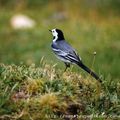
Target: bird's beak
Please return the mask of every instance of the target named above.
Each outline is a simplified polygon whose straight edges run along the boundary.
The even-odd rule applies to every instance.
[[[50,30],[48,31],[52,32],[52,30]]]

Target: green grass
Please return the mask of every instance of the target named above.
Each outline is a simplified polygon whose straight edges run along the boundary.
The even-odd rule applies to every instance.
[[[93,114],[93,116],[90,117],[94,118],[94,115],[99,115],[96,119],[100,119],[103,120],[103,118],[112,116],[112,117],[120,115],[119,107],[120,101],[120,86],[119,81],[110,81],[109,79],[102,83],[102,85],[97,81],[90,77],[84,78],[79,74],[75,73],[70,70],[64,73],[60,69],[56,69],[56,65],[49,65],[42,61],[37,68],[35,64],[28,66],[22,64],[18,66],[14,65],[7,65],[1,64],[0,67],[0,119],[20,119],[22,120],[31,119],[35,120],[40,119],[52,119],[53,116],[61,120],[63,120],[64,116],[77,114],[79,117],[85,115],[88,117]],[[62,118],[59,117],[62,116]],[[114,118],[109,118],[112,119]]]

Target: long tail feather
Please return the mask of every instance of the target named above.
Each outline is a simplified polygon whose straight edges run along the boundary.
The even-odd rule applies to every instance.
[[[101,80],[96,73],[95,73],[85,65],[82,63],[80,63],[76,64],[87,72],[97,80],[100,80],[98,81],[103,82]]]

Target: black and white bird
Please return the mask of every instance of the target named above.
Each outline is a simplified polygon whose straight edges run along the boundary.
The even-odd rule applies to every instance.
[[[62,31],[58,29],[51,29],[53,30],[48,30],[51,32],[53,36],[53,41],[51,45],[52,49],[55,54],[57,58],[64,62],[66,66],[65,70],[65,72],[67,68],[70,67],[70,64],[75,64],[82,68],[83,69],[95,78],[95,79],[100,81],[101,82],[100,78],[95,74],[97,73],[95,73],[85,65],[83,63],[81,59],[75,50],[75,49],[70,46],[65,40],[64,35]]]

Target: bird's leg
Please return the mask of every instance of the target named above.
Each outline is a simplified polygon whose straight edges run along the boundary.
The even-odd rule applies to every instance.
[[[70,68],[70,63],[66,63],[65,61],[65,67],[66,65],[64,72],[66,71],[69,66]]]

